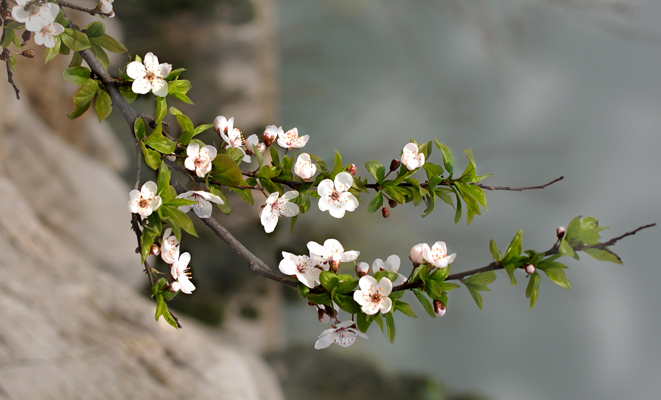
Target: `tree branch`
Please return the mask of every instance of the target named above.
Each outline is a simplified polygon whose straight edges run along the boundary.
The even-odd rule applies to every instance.
[[[542,185],[523,187],[496,186],[490,186],[479,183],[473,184],[483,189],[491,190],[492,191],[496,190],[515,191],[522,191],[536,189],[543,189],[551,185],[564,179],[564,176],[561,176],[547,183]]]

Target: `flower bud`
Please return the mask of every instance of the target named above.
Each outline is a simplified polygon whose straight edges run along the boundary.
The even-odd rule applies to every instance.
[[[425,247],[429,246],[425,243],[421,243],[412,247],[410,251],[409,259],[413,262],[414,266],[417,266],[424,263],[425,262],[423,254]]]
[[[355,176],[357,173],[357,168],[355,164],[352,164],[347,167],[347,172],[348,172],[353,176]]]
[[[20,54],[23,56],[27,58],[34,58],[36,55],[36,51],[33,49],[27,49],[29,50],[25,50]]]
[[[536,272],[536,268],[535,266],[531,264],[528,264],[522,267],[528,275],[529,274],[533,274]]]
[[[385,218],[389,218],[390,214],[389,210],[384,206],[383,205],[381,210],[382,212],[382,216]]]
[[[23,41],[23,43],[25,43],[29,41],[31,37],[31,32],[27,30],[25,30],[22,35],[21,37]]]
[[[177,281],[175,281],[171,283],[169,289],[171,292],[175,292],[175,293],[180,291],[181,287],[181,284]]]
[[[393,159],[391,162],[390,167],[390,171],[394,171],[397,170],[400,164],[400,161],[396,159]]]
[[[390,207],[391,208],[395,208],[398,204],[395,200],[391,199],[390,200],[389,198],[388,203]]]
[[[556,229],[556,235],[558,239],[562,239],[564,237],[565,233],[565,228],[561,226]]]
[[[263,133],[263,137],[265,145],[265,146],[269,146],[277,139],[279,131],[283,131],[281,127],[279,128],[274,125],[270,125],[265,128],[265,130]]]
[[[330,322],[331,318],[329,314],[323,309],[318,309],[318,320],[322,323],[326,323]]]
[[[312,162],[310,157],[308,153],[301,153],[298,157],[296,162],[294,166],[294,173],[302,179],[306,181],[313,177],[316,172],[316,166]]]
[[[160,247],[156,244],[152,244],[152,245],[150,248],[150,253],[153,255],[158,256],[160,253]]]
[[[261,142],[256,145],[257,150],[261,153],[264,153],[266,149],[266,147],[265,143]]]
[[[359,262],[356,266],[356,274],[360,277],[365,276],[369,271],[370,267],[368,263],[364,262]]]
[[[447,310],[445,306],[442,302],[438,300],[434,300],[433,303],[434,312],[436,316],[441,317],[445,314]]]

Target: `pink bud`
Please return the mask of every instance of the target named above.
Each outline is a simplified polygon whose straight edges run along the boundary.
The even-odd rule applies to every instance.
[[[326,323],[330,322],[331,318],[325,311],[326,310],[319,309],[318,312],[318,320],[322,323]]]
[[[391,162],[390,167],[390,171],[396,171],[400,164],[400,161],[396,159],[393,159]]]
[[[23,56],[27,58],[34,58],[36,55],[36,51],[32,49],[27,49],[29,50],[25,50],[20,54]]]
[[[263,133],[263,137],[265,145],[266,146],[270,146],[277,138],[279,130],[280,131],[282,131],[282,128],[279,128],[274,125],[270,125],[265,128],[265,130]]]
[[[558,239],[562,239],[564,236],[565,232],[565,228],[561,226],[556,229],[556,235]]]
[[[389,218],[390,214],[389,210],[384,206],[383,205],[381,210],[382,212],[382,216],[385,218]]]
[[[425,243],[421,243],[412,247],[410,251],[409,259],[413,262],[415,266],[422,264],[425,262],[423,254],[425,247],[430,247]]]
[[[356,274],[360,277],[364,276],[368,273],[370,268],[368,263],[364,262],[359,262],[356,266]]]
[[[529,274],[533,274],[536,272],[536,268],[535,266],[531,264],[528,264],[523,267],[526,273]]]
[[[160,248],[158,245],[154,244],[152,244],[152,245],[150,248],[150,253],[153,255],[158,256],[160,253]]]
[[[355,176],[357,173],[357,168],[355,164],[352,164],[347,167],[347,172],[348,172],[353,176]]]
[[[433,302],[434,312],[436,316],[441,317],[445,314],[447,310],[445,306],[442,302],[438,300],[434,300]]]
[[[394,208],[398,205],[397,201],[393,200],[394,199],[390,199],[389,198],[388,203],[390,207],[390,208]]]

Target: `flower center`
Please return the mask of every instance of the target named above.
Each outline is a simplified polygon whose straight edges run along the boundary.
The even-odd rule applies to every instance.
[[[380,293],[378,292],[376,292],[370,295],[372,302],[376,303],[380,303],[381,301],[381,297],[382,297]]]
[[[138,203],[139,207],[142,208],[147,208],[149,206],[150,202],[146,199],[142,198]]]
[[[333,191],[330,195],[330,197],[333,202],[337,202],[340,200],[341,192],[337,191]]]

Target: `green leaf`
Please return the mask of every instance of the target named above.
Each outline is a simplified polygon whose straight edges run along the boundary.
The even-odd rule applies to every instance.
[[[405,192],[406,194],[406,189],[398,186],[386,184],[383,187],[384,192],[388,195],[399,204],[404,204],[406,201]]]
[[[87,49],[91,47],[90,39],[84,33],[74,29],[70,28],[65,28],[64,32],[59,35],[63,43],[72,50],[79,51]]]
[[[395,326],[393,314],[394,313],[390,312],[385,314],[388,338],[391,344],[394,343],[395,335]]]
[[[141,118],[136,118],[135,122],[134,123],[134,133],[137,139],[140,141],[144,138],[146,133],[144,120]]]
[[[516,260],[521,255],[522,249],[522,230],[519,230],[515,236],[512,240],[507,249],[504,256],[501,261],[502,264],[507,264],[512,262]]]
[[[475,177],[476,167],[472,153],[473,152],[469,149],[463,151],[467,156],[469,163],[460,177],[459,180],[463,182],[470,182]]]
[[[319,165],[321,172],[326,172],[329,170],[328,169],[324,161],[318,156],[314,154],[309,154],[312,161],[313,161],[318,165]],[[275,146],[270,147],[273,149],[274,147]]]
[[[412,290],[416,297],[423,307],[429,316],[433,318],[436,318],[433,307],[431,303],[427,298],[423,292],[417,289]]]
[[[535,267],[539,270],[542,270],[547,276],[549,279],[558,285],[568,290],[571,290],[571,284],[566,276],[564,270],[568,267],[563,264],[556,262],[546,262],[542,261]]]
[[[227,215],[230,211],[231,209],[229,203],[229,201],[227,197],[220,187],[219,187],[215,185],[208,185],[209,191],[213,194],[218,196],[223,200],[223,204],[222,205],[218,204],[217,205],[223,213]]]
[[[167,221],[170,226],[176,234],[175,230],[175,226],[182,229],[188,233],[196,237],[198,236],[196,232],[192,221],[189,216],[182,212],[177,207],[169,206],[162,205],[158,210],[159,215],[161,216],[163,220]]]
[[[453,173],[453,157],[451,152],[449,148],[434,137],[434,142],[441,152],[442,153],[445,169],[451,176]]]
[[[56,41],[54,47],[50,48],[47,49],[45,59],[45,63],[47,63],[51,60],[57,55],[59,54],[59,51],[61,47],[61,40],[59,36],[54,37]]]
[[[178,329],[181,327],[180,326],[173,316],[168,309],[163,315],[164,320],[170,325],[176,329]]]
[[[81,66],[83,60],[81,55],[77,52],[76,51],[73,55],[68,67],[74,67]]]
[[[104,34],[105,32],[105,26],[102,22],[98,21],[94,21],[86,26],[83,31],[90,39],[93,38],[98,37]]]
[[[563,239],[560,243],[558,250],[559,254],[563,256],[566,256],[571,257],[578,260],[580,258],[579,257],[568,242],[567,241]]]
[[[582,218],[578,216],[571,221],[567,228],[565,239],[566,239],[573,248],[581,243],[585,245],[597,244],[601,236],[600,236],[599,232],[608,228],[606,227],[599,227],[598,222],[593,216]]]
[[[358,303],[354,301],[353,296],[349,295],[341,294],[336,294],[334,298],[334,302],[338,305],[339,308],[351,314],[356,314],[361,311],[361,307]]]
[[[170,187],[171,173],[167,165],[164,161],[161,161],[157,178],[157,194],[161,195],[165,190],[169,190]]]
[[[152,132],[146,139],[145,144],[149,146],[155,150],[163,154],[168,154],[173,153],[176,147],[176,143],[163,135],[162,130],[162,124],[158,123],[156,127]]]
[[[166,304],[161,294],[157,294],[156,297],[156,302],[157,304],[155,316],[155,320],[158,321],[159,317],[167,312],[168,309]]]
[[[76,106],[84,106],[85,104],[89,104],[96,93],[98,88],[98,82],[94,79],[88,79],[78,90],[73,97],[73,101]]]
[[[321,285],[330,293],[335,287],[339,285],[339,280],[336,274],[332,272],[328,271],[322,271],[319,277]]]
[[[99,88],[95,99],[95,108],[97,115],[99,123],[108,117],[112,111],[112,103],[110,97],[107,92],[103,89]]]
[[[443,295],[443,291],[439,283],[433,280],[428,280],[426,283],[425,287],[426,291],[430,298],[434,299],[435,300],[439,300],[441,299]]]
[[[236,193],[246,202],[252,205],[254,204],[254,199],[253,201],[252,193],[250,189],[239,189],[234,187],[230,187],[230,190],[234,191]]]
[[[356,325],[359,330],[360,331],[364,333],[367,331],[370,325],[373,320],[369,318],[366,314],[365,314],[361,312],[356,315]]]
[[[137,98],[138,94],[133,92],[130,86],[122,86],[118,89],[124,98],[128,103],[132,103]]]
[[[140,250],[141,250],[141,262],[144,262],[150,253],[151,247],[154,242],[155,238],[160,235],[160,230],[156,231],[149,229],[145,229],[142,234],[141,241],[142,246]]]
[[[308,295],[310,291],[310,288],[309,288],[305,285],[299,282],[298,281],[297,287],[297,291],[299,295],[303,298],[306,298]]]
[[[400,300],[394,300],[395,304],[394,309],[401,312],[406,315],[412,318],[417,318],[417,316],[409,304]]]
[[[225,154],[218,154],[216,158],[212,162],[212,170],[210,176],[217,180],[220,184],[228,186],[239,186],[243,184],[243,180],[240,168],[238,166],[230,157]]]
[[[530,298],[530,308],[533,308],[537,300],[538,295],[540,278],[539,274],[536,272],[530,275],[528,285],[526,289],[526,298]]]
[[[88,102],[84,104],[79,106],[76,106],[73,112],[67,115],[68,118],[73,120],[79,117],[85,113],[89,107],[90,106],[90,102]]]
[[[102,36],[96,37],[91,38],[91,41],[95,44],[106,49],[107,50],[114,53],[123,53],[128,52],[128,49],[121,43],[112,37],[104,33]]]
[[[341,294],[347,294],[354,291],[358,286],[359,281],[358,280],[352,281],[354,280],[350,281],[347,281],[343,282],[339,285],[336,288],[336,293]]]
[[[161,154],[154,150],[147,148],[143,142],[141,146],[146,164],[151,168],[155,170],[159,168],[161,160]]]
[[[278,166],[280,162],[279,154],[277,148],[276,150],[276,146],[270,146],[270,151],[269,149],[271,156],[273,165]]]
[[[375,196],[370,202],[367,207],[367,212],[369,213],[373,213],[381,208],[383,204],[383,197],[380,191]]]
[[[165,97],[155,96],[156,98],[156,104],[155,119],[157,124],[161,122],[166,115],[167,113],[167,102]]]
[[[585,252],[596,260],[612,262],[618,264],[622,264],[622,261],[619,256],[607,248],[603,249],[604,250],[593,248],[583,249],[584,253]]]
[[[214,124],[203,124],[194,128],[194,136],[199,134],[209,129],[214,127]]]
[[[169,75],[164,79],[168,81],[169,81],[177,79],[181,74],[183,72],[187,70],[184,68],[177,68],[179,69],[172,70]]]
[[[376,161],[372,160],[366,163],[365,166],[367,170],[378,183],[382,185],[385,175],[385,167],[380,163]]]
[[[467,278],[462,280],[462,281],[469,291],[469,292],[480,309],[482,309],[483,300],[481,294],[478,292],[483,291],[490,291],[488,285],[492,283],[496,279],[497,275],[494,271],[485,272],[474,274]]]
[[[91,49],[94,54],[97,58],[101,64],[106,70],[109,68],[109,64],[110,64],[109,58],[105,51],[99,46],[95,44],[92,41],[91,48]]]
[[[91,71],[86,67],[78,66],[79,67],[74,67],[66,69],[63,71],[62,75],[65,80],[71,83],[78,85],[84,85],[89,79],[91,75]]]
[[[500,261],[500,260],[502,257],[501,253],[500,253],[494,240],[492,238],[490,241],[490,252],[495,261]]]
[[[330,295],[329,293],[323,293],[319,294],[310,294],[307,296],[307,300],[312,303],[315,304],[323,304],[329,306],[331,306],[331,302]]]
[[[187,104],[194,104],[190,98],[185,94],[190,90],[191,86],[190,81],[186,80],[176,80],[168,82],[168,93],[179,100]]]
[[[456,206],[454,222],[456,225],[461,219],[462,213],[463,215],[461,197],[458,191],[453,187],[454,192],[456,196]]]
[[[342,158],[340,154],[337,150],[335,150],[334,163],[333,169],[331,172],[331,176],[333,176],[333,177],[342,171]]]

